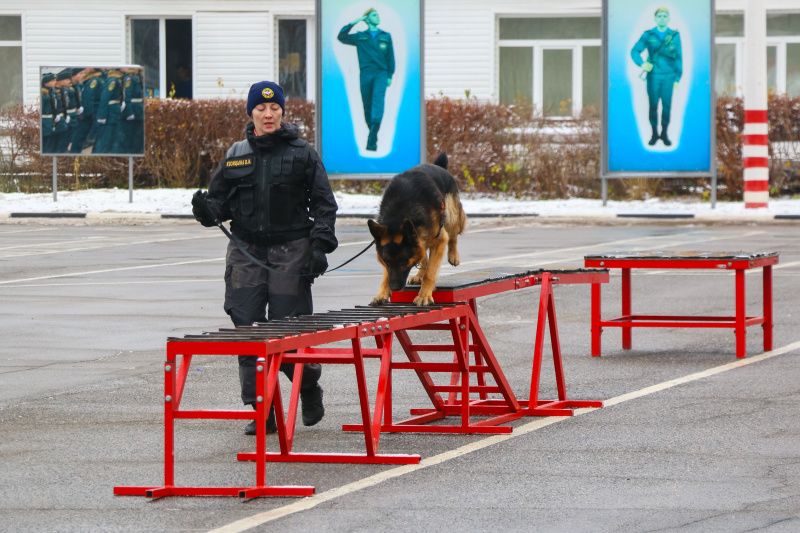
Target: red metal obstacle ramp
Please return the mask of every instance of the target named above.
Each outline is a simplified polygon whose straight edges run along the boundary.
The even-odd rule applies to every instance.
[[[381,417],[390,394],[389,374],[392,340],[395,331],[439,323],[456,332],[468,330],[472,311],[468,305],[461,303],[446,303],[423,307],[391,303],[380,307],[364,307],[298,317],[196,335],[168,339],[165,370],[165,483],[160,486],[115,487],[114,494],[156,497],[174,495],[237,495],[248,498],[259,496],[295,496],[313,494],[314,487],[272,487],[266,485],[265,463],[269,461],[407,464],[420,462],[420,455],[378,454]],[[297,453],[292,450],[303,363],[352,364],[355,368],[366,450],[364,454],[339,453],[325,454]],[[238,459],[256,461],[256,485],[246,487],[184,487],[174,485],[174,420],[187,419],[256,419],[256,452],[239,454]],[[192,359],[196,355],[252,355],[258,357],[257,388],[260,392],[256,411],[181,410],[180,405]],[[368,357],[380,358],[381,363],[373,419],[367,392],[364,359]],[[285,413],[278,380],[281,363],[295,364],[295,375],[287,413]],[[274,402],[280,452],[267,452],[265,434],[266,415]],[[464,367],[469,355],[463,343],[455,352],[461,364],[448,368]],[[314,348],[321,345],[350,340],[351,348]],[[516,409],[512,392],[506,387],[507,411]],[[362,339],[375,337],[376,350],[362,347]],[[496,417],[497,424],[514,417]],[[505,380],[498,368],[492,370],[500,379]]]
[[[587,267],[620,268],[622,276],[622,316],[608,320],[601,320],[601,285],[592,284],[592,356],[601,356],[601,335],[603,327],[622,327],[622,349],[632,349],[632,327],[733,328],[736,336],[736,357],[741,358],[746,357],[746,327],[761,324],[763,329],[764,350],[769,352],[773,348],[772,283],[772,266],[779,263],[779,252],[716,251],[644,251],[640,252],[615,252],[587,255],[583,258]],[[694,269],[735,271],[735,314],[731,316],[643,315],[633,314],[631,304],[631,271],[635,269],[679,270]],[[762,267],[763,305],[763,316],[746,316],[745,271]]]
[[[445,401],[437,395],[428,394],[434,405],[433,409],[415,409],[410,412],[417,417],[400,422],[383,426],[382,431],[424,431],[423,423],[453,415],[463,409],[463,398],[470,398],[467,404],[474,415],[501,415],[508,412],[506,405],[495,399],[489,399],[487,393],[494,391],[485,385],[483,361],[491,361],[497,366],[496,359],[478,323],[476,298],[483,296],[540,285],[539,307],[532,365],[529,400],[519,400],[522,416],[571,416],[573,408],[590,407],[602,407],[602,401],[574,401],[567,398],[553,292],[553,284],[593,284],[608,283],[609,271],[603,268],[558,267],[550,268],[524,269],[509,267],[493,267],[438,278],[433,297],[437,303],[466,301],[472,311],[471,329],[472,341],[468,343],[469,351],[474,354],[474,363],[469,369],[476,374],[477,386],[465,387],[465,374],[452,373],[450,386],[438,388],[450,393]],[[429,327],[418,327],[398,333],[397,338],[412,363],[394,363],[392,369],[415,369],[424,383],[431,382],[427,372],[440,369],[420,362],[419,352],[438,350],[443,348],[412,343],[407,331],[412,330],[436,329]],[[558,400],[542,400],[538,399],[546,322],[549,326],[558,394]],[[411,284],[405,290],[392,292],[392,302],[411,302],[420,290]],[[477,398],[471,398],[467,392],[477,393]],[[358,429],[357,425],[348,429]]]

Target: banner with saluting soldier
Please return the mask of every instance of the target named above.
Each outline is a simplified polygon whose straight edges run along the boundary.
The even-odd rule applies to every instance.
[[[135,65],[115,67],[41,67],[40,72],[41,85],[40,116],[41,155],[53,155],[144,156],[144,68]]]
[[[602,164],[601,175],[605,177],[676,177],[681,176],[710,177],[714,172],[716,106],[713,83],[714,24],[715,0],[603,0],[603,67],[604,85]]]

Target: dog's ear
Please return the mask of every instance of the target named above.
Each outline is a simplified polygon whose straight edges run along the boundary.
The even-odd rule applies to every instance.
[[[368,220],[368,225],[370,232],[375,240],[379,242],[386,233],[388,228],[379,224],[371,219]]]
[[[417,234],[415,228],[413,224],[410,220],[406,218],[403,223],[401,229],[401,233],[405,239],[412,240],[416,240]]]
[[[448,158],[446,152],[442,151],[439,155],[436,159],[435,159],[433,164],[438,166],[446,170],[448,165]]]

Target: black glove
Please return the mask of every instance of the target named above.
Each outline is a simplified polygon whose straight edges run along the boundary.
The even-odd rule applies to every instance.
[[[325,253],[319,248],[312,246],[310,249],[308,263],[302,272],[312,279],[314,279],[325,273],[328,267],[328,262]]]
[[[191,203],[193,207],[192,208],[192,212],[196,220],[201,223],[205,227],[211,227],[216,225],[214,216],[212,213],[212,207],[207,200],[208,192],[199,190],[194,193]]]

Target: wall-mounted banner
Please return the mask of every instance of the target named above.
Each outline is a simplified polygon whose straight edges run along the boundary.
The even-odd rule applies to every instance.
[[[406,0],[399,2],[360,0],[317,0],[318,47],[317,100],[317,147],[329,174],[389,175],[401,172],[421,162],[424,152],[424,107],[421,62],[423,52],[422,0]]]
[[[603,36],[604,84],[602,177],[652,176],[656,177],[715,176],[715,99],[713,83],[714,22],[715,8],[713,0],[603,0]]]
[[[64,156],[122,156],[131,157],[144,155],[144,105],[143,101],[144,69],[137,65],[113,66],[84,66],[46,66],[40,68],[40,123],[41,155]]]

